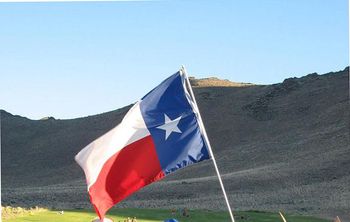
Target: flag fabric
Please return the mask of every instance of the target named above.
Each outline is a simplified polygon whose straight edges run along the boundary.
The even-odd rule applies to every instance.
[[[84,171],[91,202],[97,214],[102,220],[109,209],[114,205],[130,195],[134,192],[151,183],[160,180],[170,173],[194,163],[210,158],[207,146],[205,142],[198,118],[198,110],[187,90],[184,72],[179,71],[165,80],[134,105],[125,116],[120,124],[85,147],[74,158]]]

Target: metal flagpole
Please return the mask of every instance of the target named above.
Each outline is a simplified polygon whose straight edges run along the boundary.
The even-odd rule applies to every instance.
[[[196,111],[197,116],[199,121],[199,125],[203,135],[204,139],[205,142],[209,150],[209,152],[212,158],[217,175],[220,183],[229,212],[232,222],[235,222],[234,218],[228,199],[223,183],[221,177],[215,158],[205,129],[199,110],[197,104],[191,85],[186,71],[184,66],[182,66],[180,70],[184,75],[190,91],[190,94],[192,98],[194,103],[194,107]]]
[[[287,221],[281,212],[279,212],[280,215],[283,221],[283,222],[287,222]]]

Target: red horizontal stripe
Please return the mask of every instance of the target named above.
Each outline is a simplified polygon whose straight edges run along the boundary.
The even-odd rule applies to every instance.
[[[89,192],[90,198],[95,210],[101,219],[104,218],[106,212],[114,205],[130,195],[134,192],[151,183],[164,177],[159,160],[157,156],[153,140],[151,136],[148,136],[125,147],[117,153],[112,156],[104,165],[95,183],[90,187]]]

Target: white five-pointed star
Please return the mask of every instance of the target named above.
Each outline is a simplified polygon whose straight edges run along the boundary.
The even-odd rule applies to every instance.
[[[181,118],[181,116],[180,116],[172,121],[166,114],[164,114],[165,118],[165,122],[164,125],[162,125],[156,128],[158,128],[166,131],[165,140],[169,137],[172,132],[182,133],[178,126],[177,126]]]

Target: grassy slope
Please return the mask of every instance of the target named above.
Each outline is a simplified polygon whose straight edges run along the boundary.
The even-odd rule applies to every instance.
[[[176,218],[181,222],[213,222],[230,221],[229,217],[227,212],[203,211],[198,210],[194,211],[190,211],[190,218],[185,218],[178,215],[172,216],[169,210],[133,209],[114,209],[109,212],[108,217],[113,219],[114,222],[123,221],[128,217],[132,217],[136,216],[139,222],[160,222],[168,218]],[[93,211],[85,210],[66,210],[64,214],[60,214],[56,211],[48,211],[6,220],[8,222],[36,222],[40,221],[61,222],[85,222],[90,221],[96,216]],[[277,222],[281,220],[277,213],[257,212],[247,211],[249,212],[236,212],[236,221],[259,222]],[[287,222],[326,222],[329,220],[315,218],[306,216],[300,216],[286,215]]]

